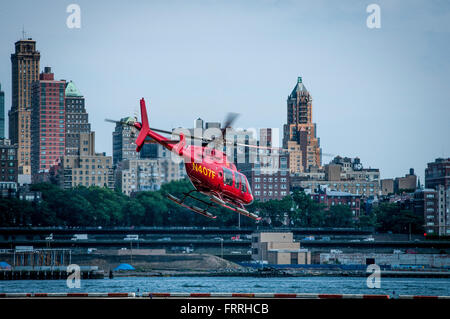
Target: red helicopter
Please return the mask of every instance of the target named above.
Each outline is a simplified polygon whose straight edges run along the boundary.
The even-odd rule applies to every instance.
[[[210,143],[215,141],[215,139],[207,139],[193,136],[189,138],[202,140],[202,145],[191,145],[186,143],[186,136],[182,133],[176,133],[149,127],[146,107],[144,98],[140,99],[141,123],[136,121],[132,122],[120,122],[134,127],[139,130],[139,134],[135,142],[137,146],[135,151],[139,152],[145,143],[157,143],[183,158],[187,174],[195,189],[188,192],[180,199],[170,194],[167,196],[170,200],[184,207],[209,218],[215,219],[217,217],[208,210],[216,204],[258,221],[262,218],[246,210],[244,206],[253,203],[253,197],[250,186],[245,175],[239,172],[234,163],[229,162],[225,153],[215,148],[209,147]],[[200,208],[196,206],[191,206],[185,203],[186,198],[191,198],[206,205],[206,208]],[[179,136],[179,140],[171,140],[157,133],[157,132]],[[226,122],[222,131],[226,130],[237,115],[233,114]],[[194,193],[200,193],[205,195],[209,198],[209,202],[192,195]],[[260,148],[258,146],[235,143],[239,145]],[[107,120],[108,121],[117,123],[117,121]]]

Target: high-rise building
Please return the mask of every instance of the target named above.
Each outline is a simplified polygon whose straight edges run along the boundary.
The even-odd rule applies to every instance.
[[[108,156],[104,153],[95,153],[95,132],[91,132],[89,133],[80,133],[79,155],[67,155],[63,156],[61,161],[58,166],[57,178],[59,186],[64,189],[69,189],[78,186],[96,186],[114,189],[114,175],[112,163],[112,157]]]
[[[84,133],[88,135],[91,131],[91,127],[88,121],[88,114],[85,107],[85,99],[84,97],[72,81],[67,83],[65,90],[65,103],[66,125],[66,140],[65,155],[79,155],[80,153],[79,147],[80,141],[80,134]]]
[[[3,192],[8,193],[8,191],[13,191],[17,190],[18,174],[17,149],[17,145],[12,145],[9,139],[0,138],[0,189],[3,197]]]
[[[439,185],[443,185],[446,189],[450,189],[450,158],[437,158],[434,162],[428,163],[427,167],[425,170],[425,188],[435,188]]]
[[[195,120],[194,124],[194,128],[199,128],[203,129],[204,123],[202,119],[201,118],[197,118],[199,119]]]
[[[297,83],[287,100],[287,124],[284,125],[283,147],[290,150],[293,149],[297,156],[290,157],[290,166],[293,173],[303,172],[307,171],[311,167],[321,167],[321,156],[320,141],[316,134],[316,124],[312,122],[312,97],[302,82],[302,78],[298,77]]]
[[[168,158],[170,159],[173,153],[161,145],[156,143],[150,143],[148,144],[144,144],[144,145],[139,154],[139,155],[141,159],[146,158],[156,159],[157,158]]]
[[[15,42],[15,53],[11,54],[12,72],[12,102],[11,109],[8,114],[9,116],[9,137],[12,143],[18,145],[18,156],[19,174],[31,176],[31,130],[32,82],[39,80],[39,71],[40,53],[36,49],[36,42],[30,38],[21,40]]]
[[[130,195],[130,194],[142,191],[152,191],[159,190],[162,184],[181,179],[183,176],[180,165],[169,158],[146,158],[144,159],[132,159],[119,162],[115,171],[116,188],[121,190],[125,194]]]
[[[225,149],[226,154],[228,158],[231,162],[235,163],[237,170],[244,174],[249,181],[252,176],[252,168],[254,163],[257,162],[257,149],[240,145],[238,144],[255,145],[256,147],[257,143],[256,136],[254,136],[254,131],[250,130],[242,130],[228,129],[226,135],[226,140],[233,143],[226,144]]]
[[[433,162],[428,164],[425,170],[425,187],[428,189],[432,189],[436,191],[437,202],[434,220],[426,221],[430,226],[434,226],[435,234],[450,236],[450,158],[438,158]],[[430,225],[433,221],[434,225]]]
[[[124,194],[129,195],[136,192],[145,191],[155,191],[160,189],[162,182],[161,162],[156,159],[132,159],[128,160],[124,160],[118,163],[115,172],[115,178],[116,188],[122,191]]]
[[[438,205],[437,194],[436,190],[432,189],[418,189],[414,194],[414,212],[419,216],[424,218],[424,224],[425,232],[433,235],[437,233],[438,229],[435,224],[438,219]]]
[[[113,164],[116,165],[123,160],[140,159],[140,154],[136,150],[136,144],[134,143],[137,137],[139,132],[136,128],[126,124],[121,123],[134,122],[134,119],[129,117],[130,118],[122,118],[119,123],[116,124],[115,130],[113,133]]]
[[[253,189],[253,193],[255,200],[261,201],[276,200],[280,200],[289,194],[290,186],[289,161],[288,154],[284,153],[276,154],[260,155],[258,162],[253,165],[251,177],[251,186]]]
[[[161,157],[161,153],[163,148],[160,144],[155,143],[152,143],[148,144],[144,144],[139,154],[139,157],[143,159],[144,158],[157,158]]]
[[[1,82],[0,85],[0,138],[6,138],[5,133],[5,116],[4,99],[4,93],[1,89]]]
[[[261,128],[260,130],[260,134],[259,145],[265,147],[271,147],[273,146],[272,133],[272,128]]]
[[[34,82],[32,86],[31,134],[31,164],[32,182],[39,182],[46,181],[46,175],[50,170],[52,166],[57,165],[60,158],[64,155],[65,149],[65,80],[58,81],[54,79],[54,75],[51,71],[51,67],[45,67],[44,71],[39,75],[39,80]]]

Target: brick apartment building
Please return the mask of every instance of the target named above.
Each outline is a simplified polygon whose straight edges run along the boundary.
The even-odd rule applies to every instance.
[[[287,153],[283,153],[281,154],[271,154],[260,156],[258,162],[254,164],[251,176],[251,185],[253,192],[254,199],[259,201],[280,200],[289,194],[290,189],[289,158]]]
[[[326,189],[319,189],[318,192],[310,194],[311,199],[316,202],[320,204],[325,204],[329,210],[333,206],[344,205],[349,207],[354,217],[359,217],[360,213],[361,195],[352,194],[347,192],[335,191],[330,190]]]
[[[51,167],[57,164],[61,156],[65,155],[65,89],[66,83],[64,80],[56,81],[50,67],[45,67],[44,72],[41,73],[38,81],[33,82],[32,91],[31,130],[31,164],[32,182],[39,182],[46,181],[45,174],[49,172]]]
[[[57,178],[59,186],[64,189],[69,189],[78,186],[96,186],[114,189],[114,176],[112,160],[112,156],[106,156],[105,153],[95,153],[95,132],[87,133],[80,133],[80,155],[67,155],[63,156],[57,170]]]

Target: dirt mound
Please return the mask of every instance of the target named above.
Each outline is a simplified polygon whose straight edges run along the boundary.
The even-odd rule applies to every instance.
[[[164,259],[145,262],[143,266],[149,267],[155,270],[178,270],[201,271],[221,271],[229,269],[238,269],[242,267],[236,264],[220,258],[216,256],[203,254],[191,254],[189,255],[166,255]],[[140,266],[140,263],[136,263],[136,266]]]
[[[134,266],[137,271],[162,271],[166,270],[183,271],[219,271],[234,270],[242,268],[242,267],[234,263],[213,255],[203,254],[172,254],[150,255],[144,256],[140,255],[131,257],[130,256],[102,255],[97,254],[95,255],[80,255],[76,256],[72,255],[72,262],[82,265],[89,265],[96,266],[106,271],[113,269],[122,263],[128,263]]]

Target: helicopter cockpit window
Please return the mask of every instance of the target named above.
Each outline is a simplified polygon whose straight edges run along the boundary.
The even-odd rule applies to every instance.
[[[247,192],[246,181],[246,177],[244,175],[240,174],[240,176],[242,187],[242,192],[245,192],[243,193]]]
[[[239,190],[240,188],[240,177],[239,179],[240,174],[236,173],[235,176],[235,188]]]
[[[227,185],[232,186],[233,182],[233,172],[230,170],[226,168],[223,168],[223,172],[224,174],[223,176],[224,180],[224,184]]]

